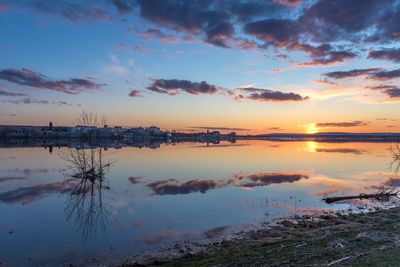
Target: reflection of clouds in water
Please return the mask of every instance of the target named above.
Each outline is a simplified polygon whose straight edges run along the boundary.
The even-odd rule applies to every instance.
[[[283,183],[292,183],[300,180],[309,178],[309,175],[304,172],[300,172],[262,173],[240,173],[234,174],[231,178],[223,180],[199,180],[201,179],[190,180],[186,182],[181,182],[180,180],[173,178],[165,180],[160,180],[146,184],[146,186],[152,190],[154,195],[170,195],[187,194],[199,192],[203,194],[210,190],[230,186],[234,186],[242,188],[251,188]],[[129,180],[134,184],[144,183],[136,177],[130,177]]]
[[[159,181],[148,184],[147,186],[153,190],[154,194],[159,195],[168,195],[187,194],[197,192],[206,193],[208,190],[217,188],[217,182],[213,180],[191,180],[187,182],[183,183],[176,179],[172,179]]]
[[[15,169],[4,170],[5,173],[14,173],[28,175],[33,175],[41,173],[48,173],[49,171],[49,169],[45,168],[13,168]]]
[[[41,184],[29,187],[23,187],[0,194],[0,201],[9,204],[20,204],[25,205],[41,199],[47,195],[53,193],[62,193],[71,192],[71,188],[67,184],[63,182],[56,182],[58,183],[46,184]]]
[[[337,147],[336,143],[334,147],[328,147],[330,146],[323,145],[314,141],[308,141],[307,140],[306,145],[303,149],[298,149],[299,151],[303,151],[313,153],[317,152],[324,153],[338,153],[347,154],[360,155],[368,153],[368,151],[364,149],[356,148],[341,147]]]
[[[355,155],[359,155],[367,153],[367,151],[363,149],[344,148],[316,148],[316,152],[334,153],[346,153],[344,154],[350,153]]]
[[[327,195],[335,193],[337,193],[341,190],[338,188],[329,188],[331,189],[327,189],[323,191],[311,193],[311,195],[321,196],[322,195],[326,196]]]
[[[24,180],[30,178],[27,176],[18,176],[16,177],[0,177],[0,183],[3,183],[9,181],[20,180]]]

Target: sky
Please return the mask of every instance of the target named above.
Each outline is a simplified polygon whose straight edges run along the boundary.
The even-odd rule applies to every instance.
[[[358,132],[400,132],[400,1],[390,0],[191,0],[51,0],[0,0],[0,124],[45,125],[52,121],[54,125],[71,125],[82,110],[106,115],[111,126],[158,126],[165,130],[202,131],[208,128],[227,132],[234,131],[245,134],[273,133]]]

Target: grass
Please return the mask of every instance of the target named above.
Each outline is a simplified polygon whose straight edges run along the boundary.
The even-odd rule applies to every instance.
[[[239,240],[227,241],[211,245],[206,251],[192,255],[187,254],[180,258],[170,261],[161,261],[147,262],[146,265],[181,266],[305,266],[322,266],[338,261],[336,265],[345,266],[398,266],[400,261],[400,207],[387,210],[381,210],[364,214],[338,215],[324,215],[316,217],[306,216],[291,220],[283,220],[280,225],[267,229],[262,229],[248,233]],[[128,265],[139,265],[132,262]]]

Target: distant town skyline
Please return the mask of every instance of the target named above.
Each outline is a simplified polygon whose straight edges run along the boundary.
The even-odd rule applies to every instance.
[[[336,1],[324,0],[206,0],[178,1],[136,0],[66,1],[24,0],[0,1],[0,97],[0,125],[48,125],[50,120],[56,125],[71,126],[82,109],[107,115],[111,125],[127,127],[156,125],[164,130],[193,131],[212,130],[235,131],[241,134],[343,132],[400,132],[400,66],[400,2],[393,0]]]

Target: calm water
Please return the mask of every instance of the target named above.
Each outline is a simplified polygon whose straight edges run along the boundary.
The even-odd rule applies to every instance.
[[[253,223],[282,216],[314,212],[326,209],[347,209],[349,204],[327,205],[320,200],[325,196],[345,195],[372,191],[378,185],[392,177],[390,143],[326,143],[304,142],[239,141],[235,144],[225,143],[208,147],[200,143],[163,144],[157,149],[131,147],[101,151],[101,163],[104,170],[101,180],[87,180],[83,184],[77,175],[81,162],[72,162],[71,159],[84,155],[71,148],[57,148],[51,153],[43,148],[0,148],[0,261],[5,265],[50,263],[63,258],[69,263],[107,253],[112,258],[131,252],[139,252],[181,239],[210,238],[221,233],[212,228],[245,223]],[[94,161],[99,161],[97,153]],[[89,148],[85,153],[90,154]]]

